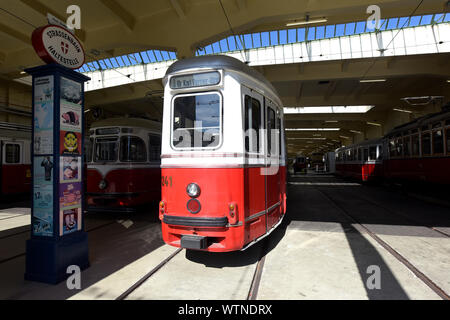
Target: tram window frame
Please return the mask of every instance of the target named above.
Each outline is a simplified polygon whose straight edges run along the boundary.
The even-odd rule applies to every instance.
[[[5,143],[5,149],[4,147],[5,154],[4,159],[5,159],[4,163],[7,164],[20,164],[21,162],[21,145],[16,143]],[[10,147],[12,146],[15,150],[12,151],[12,153],[13,159],[9,158],[7,157],[11,154],[9,150],[8,152],[8,147]]]
[[[450,126],[448,126],[445,130],[446,136],[446,140],[445,138],[446,144],[446,151],[447,155],[450,155]]]
[[[363,157],[362,148],[358,148],[358,158],[357,159],[358,161],[362,161],[362,155]]]
[[[103,136],[101,137],[97,137],[95,140],[94,148],[93,153],[93,161],[97,163],[110,162],[117,162],[119,157],[119,155],[120,141],[119,136]],[[109,138],[110,142],[115,142],[115,153],[114,151],[115,156],[114,159],[110,160],[98,159],[98,152],[99,140],[108,140]]]
[[[281,161],[282,155],[282,141],[281,118],[279,114],[278,113],[276,117],[278,128],[278,134],[279,140],[278,138],[279,148],[278,146],[279,152],[279,158]]]
[[[272,132],[276,130],[276,113],[274,109],[268,105],[267,106],[267,141],[268,145],[267,149],[268,155],[270,158],[272,155]]]
[[[375,145],[371,146],[369,146],[369,161],[376,161],[377,159],[377,146]]]
[[[383,158],[383,145],[380,144],[376,146],[377,150],[376,160],[382,160]]]
[[[403,144],[403,140],[402,136],[397,136],[397,138],[395,140],[395,145],[396,149],[397,157],[403,157],[403,150],[404,152]]]
[[[403,136],[403,153],[404,157],[410,157],[411,155],[411,136],[409,135],[405,136]]]
[[[148,153],[148,158],[150,162],[159,162],[161,158],[161,148],[162,140],[160,135],[154,134],[149,134],[148,137],[148,149],[149,155]],[[155,145],[152,141],[152,139],[156,139],[160,142],[156,143],[156,147],[153,145]],[[157,158],[152,156],[157,155]]]
[[[182,151],[198,151],[215,150],[220,149],[223,143],[223,105],[224,101],[223,96],[221,92],[217,90],[211,90],[213,91],[194,92],[179,94],[172,97],[171,106],[171,132],[170,145],[173,150]],[[218,135],[214,135],[214,137],[218,137],[219,139],[218,143],[212,146],[203,146],[203,139],[202,142],[202,147],[194,146],[195,140],[192,138],[190,146],[178,147],[174,145],[174,134],[175,130],[202,130],[209,127],[201,127],[186,128],[186,126],[175,129],[174,130],[176,117],[175,112],[175,106],[177,99],[192,97],[204,96],[207,95],[217,95],[219,98],[219,110],[218,114],[219,116],[218,127],[210,127],[208,129],[214,128],[218,128]],[[202,131],[202,136],[206,133]],[[193,138],[194,134],[193,132],[192,136]]]
[[[119,161],[121,162],[130,163],[139,162],[147,162],[147,147],[144,140],[140,137],[133,135],[122,135],[120,138],[119,157]],[[124,157],[123,150],[124,144],[126,143],[129,145],[132,140],[134,140],[140,143],[141,145],[141,154],[139,158],[133,159],[130,156],[130,152],[127,153],[127,157]],[[124,141],[126,138],[126,142],[125,143]],[[135,153],[138,154],[138,152]]]
[[[398,157],[397,156],[396,139],[392,137],[390,138],[389,139],[388,148],[389,152],[389,156],[392,158]]]
[[[261,150],[260,134],[262,127],[262,113],[261,102],[257,99],[251,96],[246,94],[244,97],[244,102],[245,114],[244,118],[245,124],[244,128],[245,142],[245,149],[247,153],[255,153],[259,154]],[[249,136],[250,128],[256,132],[256,137]],[[254,112],[253,113],[254,109],[259,109],[259,112]],[[256,142],[252,140],[255,138]],[[254,124],[256,121],[256,127]],[[250,114],[249,109],[251,112]]]
[[[369,149],[368,147],[364,147],[363,150],[363,161],[365,162],[369,161]]]
[[[422,131],[420,140],[421,142],[421,153],[422,157],[425,156],[431,156],[432,154],[432,148],[431,131],[429,130],[427,131]],[[429,144],[428,153],[423,152],[426,150],[424,146],[424,136],[427,135],[428,135],[428,142]]]
[[[87,141],[86,145],[85,143],[85,156],[86,162],[91,162],[93,161],[93,157],[94,151],[93,153],[94,142],[94,138],[89,138]]]
[[[441,128],[436,128],[433,130],[432,131],[432,143],[431,141],[432,147],[432,154],[435,155],[443,155],[445,150],[444,147],[444,133],[443,128],[439,127]],[[439,132],[441,133],[440,138],[441,142],[439,151],[436,151],[435,133]]]
[[[416,133],[411,135],[411,153],[410,153],[412,157],[419,157],[421,153],[421,147],[420,145],[421,141],[419,133]]]

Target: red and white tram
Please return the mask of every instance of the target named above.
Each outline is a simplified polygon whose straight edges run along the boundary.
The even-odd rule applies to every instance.
[[[425,116],[409,123],[397,127],[387,134],[384,141],[387,155],[384,160],[384,170],[385,178],[393,180],[416,181],[446,184],[450,184],[450,110],[447,109],[441,112]]]
[[[87,201],[88,209],[94,211],[120,211],[133,212],[139,207],[160,199],[160,176],[161,124],[150,120],[134,118],[111,118],[94,123],[90,130],[90,136],[86,148],[87,176]]]
[[[383,139],[377,139],[375,140],[370,140],[357,144],[340,148],[336,150],[336,174],[345,177],[356,179],[364,182],[378,180],[383,178]]]
[[[31,192],[31,140],[29,139],[20,137],[16,138],[12,138],[15,132],[11,131],[7,133],[8,137],[0,137],[1,145],[0,167],[1,195],[10,195]]]
[[[162,200],[160,204],[160,216],[164,241],[173,246],[215,252],[231,251],[244,249],[267,235],[280,224],[286,211],[286,162],[282,104],[273,86],[257,72],[238,60],[227,56],[208,56],[180,60],[169,68],[164,79],[165,93],[162,141]]]

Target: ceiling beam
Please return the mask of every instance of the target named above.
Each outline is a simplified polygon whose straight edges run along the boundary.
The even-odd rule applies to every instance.
[[[23,34],[19,32],[0,22],[0,32],[2,32],[18,40],[19,40],[28,45],[31,45],[31,37]]]
[[[115,0],[100,0],[101,3],[110,10],[113,14],[117,16],[127,28],[131,31],[133,31],[136,25],[136,21],[135,17],[131,14],[124,8]]]
[[[62,21],[66,21],[67,19],[57,12],[36,0],[21,0],[19,1],[45,17],[47,17],[48,12]],[[85,41],[86,39],[86,35],[85,31],[78,29],[74,32],[81,41]],[[30,42],[30,40],[27,41]]]
[[[172,6],[176,12],[178,16],[181,20],[185,20],[186,18],[186,13],[185,11],[178,0],[170,0]]]

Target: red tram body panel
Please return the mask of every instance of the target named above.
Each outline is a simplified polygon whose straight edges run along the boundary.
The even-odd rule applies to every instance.
[[[281,102],[272,86],[259,74],[238,60],[224,56],[211,56],[181,60],[170,67],[164,79],[165,85],[161,176],[162,192],[159,216],[161,220],[164,241],[173,246],[213,252],[242,250],[265,237],[280,224],[286,211],[286,175],[283,112]]]
[[[30,192],[32,179],[31,172],[31,141],[28,139],[0,138],[1,142],[1,153],[0,174],[1,182],[0,186],[2,195],[12,195]]]

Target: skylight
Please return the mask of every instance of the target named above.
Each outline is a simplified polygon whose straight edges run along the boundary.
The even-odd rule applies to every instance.
[[[212,54],[231,52],[246,49],[251,49],[309,41],[339,37],[365,33],[375,32],[375,30],[368,29],[366,21],[358,21],[345,24],[327,25],[278,30],[240,35],[232,36],[225,38],[197,50],[196,53],[197,56]],[[438,13],[440,14],[406,17],[396,17],[388,19],[383,19],[379,22],[381,31],[435,24],[438,23],[450,22],[450,13]]]

